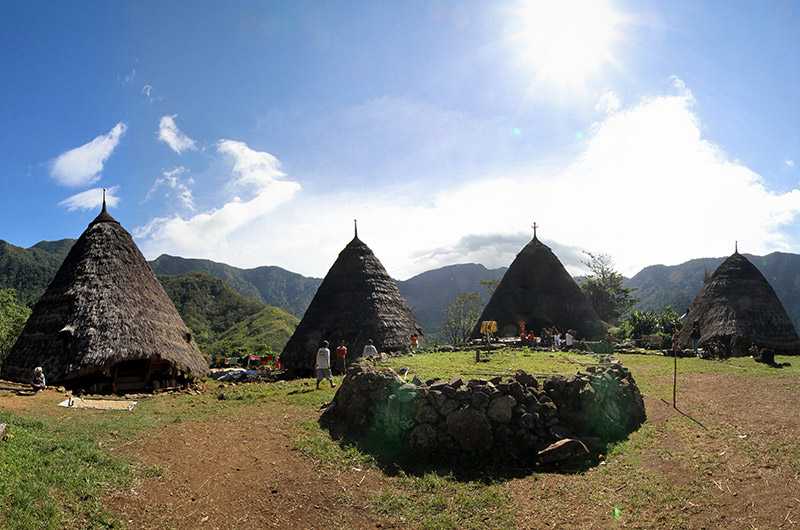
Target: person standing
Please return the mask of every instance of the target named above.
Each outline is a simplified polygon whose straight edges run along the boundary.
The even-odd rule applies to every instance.
[[[698,346],[701,335],[699,324],[696,320],[690,332],[690,337],[693,342],[693,347],[695,355],[699,354],[698,353]]]
[[[330,383],[332,388],[336,386],[332,379],[330,360],[330,350],[328,349],[329,341],[323,341],[322,345],[318,350],[316,358],[316,389],[319,389],[319,385],[323,378],[328,380]]]
[[[565,346],[566,351],[569,351],[573,348],[574,344],[574,333],[571,329],[566,332],[565,336],[566,348]]]
[[[345,341],[341,340],[339,345],[336,350],[336,368],[337,372],[341,375],[345,375],[346,371],[346,363],[347,349],[345,346]]]
[[[373,357],[378,355],[378,351],[374,345],[372,339],[369,339],[362,352],[362,357],[367,358]]]

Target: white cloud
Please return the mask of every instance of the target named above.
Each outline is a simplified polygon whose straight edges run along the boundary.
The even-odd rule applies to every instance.
[[[134,230],[135,237],[142,238],[143,251],[151,253],[171,252],[187,256],[203,256],[226,255],[231,247],[241,248],[241,232],[248,227],[256,229],[254,241],[265,244],[264,235],[269,232],[264,228],[264,217],[289,200],[300,190],[300,184],[284,180],[278,160],[269,153],[252,150],[245,143],[229,140],[220,140],[217,151],[233,162],[228,191],[240,193],[230,197],[227,202],[218,208],[213,208],[185,219],[178,215],[153,219],[147,225]],[[250,199],[243,199],[240,195],[250,194]],[[248,232],[246,239],[254,237]]]
[[[266,152],[261,152],[250,149],[244,142],[229,140],[221,140],[218,144],[218,151],[234,162],[232,173],[235,179],[230,182],[230,187],[233,191],[251,188],[258,192],[272,185],[279,179],[285,176],[280,169],[280,162],[272,155]]]
[[[135,79],[136,75],[136,71],[137,70],[133,69],[130,74],[126,75],[125,77],[121,79],[120,83],[123,87],[129,84]]]
[[[102,205],[103,199],[103,188],[95,188],[74,195],[60,202],[59,206],[67,207],[68,211],[81,210],[95,210],[99,211]],[[118,205],[120,200],[116,194],[119,189],[119,185],[106,189],[106,202],[108,207],[114,207]]]
[[[181,166],[170,170],[166,170],[162,172],[162,176],[156,180],[144,198],[143,203],[150,201],[159,188],[166,187],[176,192],[178,200],[184,207],[193,212],[195,211],[194,199],[191,187],[195,181],[190,177],[182,180],[180,176],[188,170]],[[164,197],[169,197],[171,193],[167,192]]]
[[[600,97],[595,106],[596,110],[603,112],[607,114],[615,112],[621,107],[621,101],[618,95],[612,91],[605,91]]]
[[[165,143],[178,154],[182,154],[185,150],[196,150],[195,141],[187,136],[179,130],[174,120],[178,115],[164,116],[160,119],[158,135],[159,140]]]
[[[794,160],[793,160],[790,159],[785,161],[786,166],[792,168],[796,167]]]
[[[121,136],[125,133],[127,126],[124,122],[120,122],[107,134],[99,136],[90,142],[61,154],[50,163],[50,175],[62,185],[73,187],[91,185],[99,179],[105,163],[119,143]]]
[[[148,84],[143,86],[141,93],[150,103],[157,102],[162,100],[162,96],[153,96],[153,86]]]
[[[800,216],[800,189],[781,192],[768,190],[762,178],[705,137],[693,95],[681,80],[674,79],[674,94],[642,99],[634,105],[612,112],[588,131],[582,153],[569,166],[547,167],[540,165],[511,166],[499,157],[492,171],[454,186],[453,181],[440,182],[436,171],[417,175],[417,183],[400,181],[390,184],[375,183],[354,190],[312,191],[296,197],[297,184],[276,180],[282,175],[273,156],[249,150],[243,143],[220,144],[219,151],[235,157],[233,177],[238,184],[266,182],[256,201],[232,203],[185,221],[178,219],[155,220],[151,238],[143,243],[143,250],[152,259],[162,252],[205,257],[243,267],[276,265],[310,276],[323,276],[352,236],[352,219],[358,218],[359,237],[368,244],[394,278],[404,279],[423,271],[455,263],[480,262],[490,268],[508,266],[532,234],[531,223],[539,223],[538,238],[550,245],[572,274],[582,273],[583,250],[610,254],[620,271],[631,276],[645,266],[659,263],[674,264],[698,257],[731,255],[736,240],[741,251],[759,254],[790,249],[795,230],[787,229]]]

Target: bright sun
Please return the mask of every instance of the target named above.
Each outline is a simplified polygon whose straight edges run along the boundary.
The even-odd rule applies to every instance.
[[[523,65],[532,69],[537,80],[554,83],[563,87],[584,85],[587,77],[601,68],[605,62],[612,60],[609,47],[617,37],[616,33],[619,19],[607,0],[523,0],[514,11],[515,31],[512,38],[521,49]]]

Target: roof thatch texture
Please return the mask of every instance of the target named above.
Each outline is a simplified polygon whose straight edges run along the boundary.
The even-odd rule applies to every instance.
[[[410,347],[412,334],[423,340],[423,332],[406,301],[393,280],[367,245],[356,236],[341,252],[324,279],[294,333],[284,348],[280,358],[281,363],[292,369],[304,371],[313,369],[317,350],[323,340],[329,340],[332,358],[340,340],[344,340],[348,351],[348,360],[360,356],[367,340],[372,339],[378,351],[407,351]]]
[[[185,324],[128,232],[107,212],[104,204],[102,212],[89,226],[74,245],[49,286],[37,303],[18,340],[3,363],[1,373],[4,378],[26,382],[35,366],[42,366],[49,382],[58,383],[102,372],[121,362],[148,359],[166,360],[174,367],[191,377],[200,377],[208,371],[207,365]]]
[[[691,344],[690,331],[696,321],[701,332],[700,345],[705,346],[711,341],[721,340],[726,343],[736,336],[736,354],[745,354],[750,345],[769,348],[780,354],[790,355],[800,353],[800,339],[795,328],[773,288],[759,270],[744,256],[736,252],[718,267],[694,299],[679,336],[679,342],[684,345]]]
[[[473,337],[480,337],[480,325],[482,321],[497,321],[499,334],[503,337],[517,334],[520,325],[524,325],[527,331],[532,331],[537,335],[545,328],[557,327],[562,333],[572,328],[579,338],[597,339],[603,336],[605,329],[594,310],[590,307],[583,293],[551,249],[537,239],[535,235],[533,239],[521,250],[503,277],[485,308],[473,332]]]

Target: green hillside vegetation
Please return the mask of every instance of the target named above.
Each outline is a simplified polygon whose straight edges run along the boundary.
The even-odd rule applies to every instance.
[[[227,350],[246,348],[252,353],[262,345],[266,345],[273,349],[282,349],[297,324],[297,319],[282,310],[268,306],[262,302],[241,295],[223,281],[202,272],[192,272],[176,276],[157,276],[170,297],[184,321],[192,332],[201,350],[208,354],[232,354]]]
[[[241,294],[269,305],[281,308],[296,316],[303,316],[322,279],[306,277],[275,266],[264,266],[251,269],[242,269],[224,264],[202,259],[188,259],[166,255],[162,255],[149,263],[157,275],[173,275],[184,274],[193,271],[200,271],[222,280]]]
[[[15,290],[17,298],[24,305],[32,307],[44,292],[75,241],[71,239],[65,239],[53,242],[41,242],[27,249],[15,246],[0,239],[0,288],[11,288]]]
[[[250,353],[261,355],[269,353],[280,353],[293,333],[299,322],[298,318],[279,308],[268,306],[258,312],[235,324],[219,335],[218,340],[210,346],[208,352],[213,355],[226,356],[226,352],[238,348],[246,348]]]

